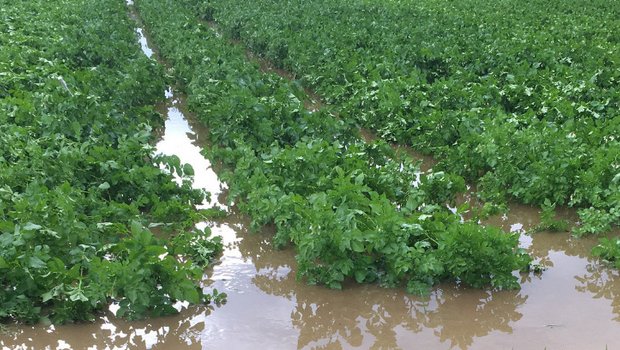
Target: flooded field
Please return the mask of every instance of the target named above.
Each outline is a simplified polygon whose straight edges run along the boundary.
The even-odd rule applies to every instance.
[[[339,291],[308,285],[295,279],[294,252],[290,250],[276,251],[270,245],[271,232],[249,233],[245,218],[233,215],[224,222],[209,224],[215,233],[224,236],[226,250],[220,263],[208,272],[207,289],[215,288],[228,294],[228,303],[220,307],[202,307],[185,309],[177,316],[130,323],[115,319],[111,313],[102,317],[94,324],[56,326],[10,327],[3,330],[0,345],[6,349],[178,349],[256,349],[296,349],[400,348],[441,349],[602,349],[620,346],[616,335],[620,328],[620,275],[591,259],[589,252],[596,239],[575,239],[564,233],[542,233],[522,236],[522,245],[548,269],[540,276],[523,277],[521,290],[496,292],[469,289],[451,285],[440,285],[426,298],[408,295],[402,290],[352,284]],[[175,155],[194,166],[196,173],[195,185],[213,192],[213,203],[224,206],[222,194],[226,186],[219,182],[209,163],[199,152],[205,145],[204,132],[184,111],[182,98],[169,90],[165,134],[156,147],[158,152]],[[538,210],[525,206],[513,206],[508,216],[495,218],[494,222],[507,230],[526,230],[538,222]]]
[[[0,347],[6,349],[348,349],[620,349],[620,276],[591,257],[590,249],[596,242],[595,238],[576,239],[565,233],[538,233],[522,236],[521,243],[546,270],[540,275],[523,275],[520,290],[495,292],[471,289],[449,284],[436,286],[429,297],[415,297],[400,289],[386,289],[371,285],[348,285],[341,291],[308,285],[296,280],[294,250],[274,250],[270,243],[271,232],[249,232],[246,218],[233,214],[222,222],[199,224],[210,226],[214,234],[223,236],[226,247],[220,263],[207,272],[206,290],[215,288],[228,294],[228,302],[220,307],[185,307],[178,316],[131,322],[116,319],[111,312],[100,317],[95,323],[58,326],[8,326],[0,329]],[[156,146],[157,152],[176,156],[195,168],[195,186],[212,192],[212,200],[204,206],[220,205],[225,208],[225,185],[219,181],[209,161],[200,154],[207,145],[206,133],[186,110],[183,97],[169,88],[166,105],[162,110],[167,116],[164,135]],[[501,226],[507,231],[524,232],[538,223],[539,215],[537,208],[513,205],[507,215],[490,219],[489,223]],[[141,45],[146,55],[153,55],[142,29],[138,29]],[[574,222],[574,214],[568,211],[560,214]]]
[[[130,322],[115,319],[111,313],[102,317],[94,324],[56,326],[10,327],[3,330],[0,344],[5,349],[222,349],[310,349],[314,348],[335,349],[364,348],[475,349],[610,349],[620,346],[617,333],[620,329],[620,275],[602,266],[590,257],[589,251],[596,239],[575,239],[564,233],[542,233],[522,236],[522,245],[548,269],[540,276],[522,277],[521,290],[496,292],[476,290],[450,285],[438,285],[429,297],[414,297],[398,289],[385,289],[375,286],[348,285],[342,292],[309,285],[295,279],[294,251],[288,250],[276,251],[270,245],[271,232],[249,233],[245,218],[233,215],[224,222],[209,224],[214,232],[224,237],[226,249],[220,263],[208,272],[207,289],[215,288],[228,294],[228,303],[220,307],[201,307],[184,309],[178,316]],[[227,186],[219,182],[208,161],[199,154],[204,145],[203,131],[183,111],[182,98],[169,91],[168,96],[166,131],[156,148],[159,152],[178,155],[182,161],[191,163],[196,171],[195,185],[206,188],[214,194],[213,202],[223,206],[221,193]],[[538,222],[538,210],[525,206],[513,206],[509,214],[494,221],[508,231],[528,229]]]

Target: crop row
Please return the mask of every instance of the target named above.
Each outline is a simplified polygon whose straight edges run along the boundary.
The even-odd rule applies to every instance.
[[[429,0],[425,1],[301,0],[257,0],[250,3],[240,0],[196,0],[191,3],[198,16],[215,22],[229,38],[240,40],[253,52],[292,72],[306,86],[314,89],[338,109],[339,114],[375,131],[386,140],[399,142],[436,156],[440,162],[437,167],[476,182],[484,199],[498,201],[512,198],[525,203],[540,205],[546,202],[579,207],[582,225],[574,230],[578,235],[606,231],[620,223],[620,50],[618,13],[620,6],[617,1],[566,1],[551,3],[544,1]]]
[[[232,45],[196,16],[191,0],[137,0],[136,6],[153,40],[186,90],[189,106],[209,129],[212,146],[208,156],[222,163],[227,170],[221,176],[230,186],[228,199],[251,217],[256,228],[273,222],[278,230],[273,240],[279,246],[292,244],[297,253],[297,275],[309,282],[340,288],[345,281],[376,282],[388,286],[404,286],[412,292],[425,292],[431,284],[446,280],[478,287],[489,285],[498,288],[519,287],[513,271],[528,267],[529,257],[518,248],[518,233],[507,234],[496,228],[484,227],[462,219],[448,210],[446,204],[452,202],[457,191],[465,187],[461,177],[439,172],[420,174],[418,165],[410,159],[397,156],[385,141],[366,143],[359,139],[357,128],[323,110],[311,112],[304,107],[305,93],[297,86],[276,75],[262,73],[258,65],[248,60],[242,48]]]
[[[222,247],[201,232],[191,232],[196,213],[194,204],[203,202],[204,192],[191,189],[188,177],[179,188],[169,174],[176,169],[182,177],[184,169],[174,157],[153,157],[151,127],[160,127],[164,122],[151,106],[162,100],[165,86],[161,67],[141,54],[125,4],[119,0],[2,1],[0,9],[0,322],[14,319],[27,322],[89,320],[115,302],[119,304],[118,316],[132,318],[176,312],[172,305],[179,299],[197,303],[205,298],[195,281],[203,272],[188,259],[181,263],[176,255],[192,256],[196,240],[211,247],[214,253]],[[172,241],[157,238],[145,227],[152,223],[171,223],[170,228],[182,232]],[[196,234],[193,244],[188,237]],[[169,169],[163,173],[159,166]]]

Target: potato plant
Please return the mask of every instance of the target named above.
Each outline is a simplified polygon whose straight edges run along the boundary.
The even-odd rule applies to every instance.
[[[314,89],[336,108],[340,115],[374,131],[386,140],[404,144],[433,155],[440,161],[438,167],[476,183],[483,199],[496,201],[517,200],[527,204],[542,205],[546,202],[578,208],[582,224],[573,231],[579,235],[608,231],[620,223],[620,204],[617,178],[620,173],[620,92],[620,46],[618,38],[620,23],[615,15],[620,9],[617,1],[562,1],[551,4],[541,0],[524,1],[444,0],[413,1],[317,0],[257,0],[248,4],[241,0],[196,0],[191,2],[196,13],[206,19],[213,20],[228,37],[241,41],[255,53],[292,72],[304,85]]]
[[[163,99],[164,84],[162,67],[142,54],[124,2],[114,0],[2,1],[0,9],[0,321],[51,322],[58,323],[93,319],[113,302],[120,306],[117,315],[131,319],[177,312],[173,306],[176,301],[199,303],[209,298],[198,285],[203,270],[189,258],[198,256],[187,240],[170,240],[156,237],[146,228],[152,223],[168,223],[172,231],[188,234],[194,232],[195,204],[202,203],[205,193],[191,188],[190,177],[184,176],[183,186],[178,187],[169,173],[159,169],[177,166],[178,159],[154,156],[152,129],[163,126],[163,119],[152,107]],[[217,240],[198,260],[202,264],[222,249]],[[203,246],[212,240],[204,233],[199,233]]]
[[[233,45],[213,30],[194,10],[194,1],[135,1],[139,12],[161,53],[172,64],[174,74],[185,86],[190,106],[209,130],[213,146],[207,155],[223,164],[227,170],[222,177],[230,186],[228,199],[251,217],[255,227],[273,223],[278,228],[274,240],[278,246],[292,245],[297,252],[298,278],[340,289],[346,280],[404,287],[413,292],[424,293],[434,284],[446,280],[478,287],[514,288],[519,286],[513,272],[527,267],[530,259],[518,246],[518,235],[464,221],[446,208],[464,182],[461,176],[432,171],[422,175],[420,186],[415,185],[420,165],[406,157],[398,156],[385,141],[366,143],[360,139],[357,127],[346,118],[337,119],[326,110],[310,111],[304,107],[305,93],[297,85],[276,75],[263,73],[257,64],[248,60],[242,47]]]

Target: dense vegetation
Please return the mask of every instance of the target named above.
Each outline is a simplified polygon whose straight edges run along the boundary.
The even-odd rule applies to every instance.
[[[483,199],[496,201],[515,199],[525,203],[541,205],[547,200],[555,205],[568,205],[580,208],[581,224],[573,232],[583,234],[607,231],[620,222],[620,39],[620,2],[603,0],[547,1],[538,0],[464,1],[436,0],[420,1],[404,0],[382,1],[348,0],[333,1],[273,0],[195,0],[196,12],[207,20],[214,20],[229,38],[240,40],[255,53],[294,73],[303,84],[314,89],[338,109],[339,114],[375,131],[387,140],[403,143],[436,156],[440,161],[437,168],[460,175],[477,184]]]
[[[120,305],[117,315],[132,318],[176,312],[172,305],[178,300],[199,303],[207,297],[196,283],[203,270],[191,261],[192,256],[204,261],[221,249],[219,242],[208,240],[208,234],[192,229],[196,214],[193,204],[202,203],[205,193],[192,189],[185,170],[174,157],[153,157],[151,128],[161,126],[164,120],[150,107],[162,100],[164,90],[163,69],[141,54],[124,2],[111,0],[10,1],[0,0],[0,322],[14,320],[33,322],[46,319],[55,322],[91,319],[114,301]],[[170,241],[154,237],[147,227],[156,223],[169,223],[168,228],[181,233]],[[180,188],[169,173],[175,170],[186,180]],[[162,173],[160,165],[170,171]]]
[[[496,228],[484,227],[465,220],[449,211],[446,204],[453,202],[456,192],[465,188],[463,177],[440,172],[431,172],[420,175],[418,165],[410,159],[397,156],[386,142],[365,143],[359,138],[357,127],[334,117],[324,110],[310,112],[304,106],[305,94],[298,86],[275,75],[262,73],[257,64],[249,61],[242,48],[221,37],[196,15],[194,1],[165,0],[145,1],[137,0],[136,6],[162,56],[172,65],[172,72],[185,87],[190,107],[209,128],[213,149],[208,152],[210,157],[221,162],[229,170],[222,177],[230,186],[229,199],[252,218],[256,227],[273,222],[277,228],[275,242],[279,245],[293,244],[297,252],[298,275],[311,283],[320,283],[339,289],[347,278],[362,282],[377,282],[387,286],[406,286],[409,291],[424,292],[431,285],[445,279],[477,287],[489,285],[496,288],[519,287],[513,271],[528,267],[529,257],[518,249],[518,233],[507,234]]]

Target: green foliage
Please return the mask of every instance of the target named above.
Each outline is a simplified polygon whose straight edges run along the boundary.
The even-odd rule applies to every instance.
[[[484,220],[487,219],[491,216],[507,213],[509,211],[508,206],[504,203],[499,204],[491,202],[485,202],[482,207],[476,208],[475,206],[472,210],[473,217],[472,221]]]
[[[499,289],[519,287],[513,271],[525,268],[529,260],[517,248],[517,235],[461,221],[460,217],[450,212],[447,206],[465,186],[461,176],[443,172],[428,172],[420,176],[419,165],[408,158],[397,155],[385,141],[366,143],[359,139],[357,127],[347,118],[336,119],[326,110],[309,112],[302,102],[308,98],[295,82],[289,82],[275,75],[262,73],[258,65],[247,60],[244,50],[217,35],[200,17],[210,19],[210,13],[197,14],[194,10],[214,9],[218,5],[212,2],[156,0],[137,1],[136,6],[161,52],[174,68],[175,75],[185,84],[190,106],[209,130],[214,146],[207,155],[228,168],[220,177],[229,184],[228,199],[251,217],[255,228],[274,223],[277,229],[274,239],[276,246],[292,245],[296,250],[298,276],[310,283],[324,284],[332,288],[342,288],[344,282],[354,280],[360,283],[377,282],[385,286],[402,286],[412,292],[423,293],[432,285],[446,279],[474,286],[491,286]],[[292,42],[264,41],[270,58],[283,64],[289,60]],[[239,37],[244,21],[236,21],[227,30],[230,36]]]
[[[195,282],[201,275],[190,260],[179,261],[176,254],[193,255],[156,238],[144,227],[153,222],[169,223],[172,230],[191,234],[195,215],[194,205],[203,202],[204,192],[192,190],[187,176],[181,186],[176,185],[171,175],[159,169],[180,166],[174,159],[153,156],[151,127],[161,127],[163,120],[151,107],[163,98],[164,85],[162,68],[140,52],[133,26],[122,0],[36,1],[1,1],[0,10],[0,159],[0,322],[14,320],[30,322],[51,321],[58,323],[92,319],[112,302],[120,303],[119,316],[134,318],[177,312],[171,305],[178,300],[201,302],[207,299]]]
[[[528,1],[434,0],[425,1],[293,0],[217,1],[195,0],[186,2],[197,13],[214,19],[223,33],[241,41],[253,52],[290,71],[307,87],[313,88],[345,118],[373,130],[384,139],[410,145],[417,150],[433,154],[441,161],[435,168],[476,182],[483,199],[498,202],[514,199],[527,204],[543,205],[545,200],[584,209],[578,234],[601,232],[618,225],[617,212],[620,204],[618,187],[613,182],[620,167],[620,96],[618,92],[620,41],[611,38],[620,31],[620,23],[614,15],[620,10],[618,2],[605,0],[548,2],[541,0]]]
[[[453,203],[455,199],[455,194],[464,192],[466,189],[465,183],[463,178],[457,175],[449,174],[442,172],[436,172],[430,174],[424,178],[424,180],[421,185],[421,189],[430,195],[430,200],[434,203],[440,204],[443,203]]]
[[[590,190],[597,196],[596,202],[608,201],[611,205],[609,209],[605,210],[593,207],[582,209],[578,211],[581,221],[581,225],[573,230],[574,234],[579,235],[590,234],[608,231],[613,227],[620,225],[620,172],[612,178],[609,187],[602,189],[599,187],[594,187]]]
[[[220,236],[210,237],[210,230],[208,227],[201,231],[183,232],[177,235],[172,239],[171,243],[175,253],[181,255],[185,258],[189,258],[191,262],[203,269],[207,267],[218,254],[222,252],[223,246]]]
[[[531,259],[524,251],[520,250],[516,252],[518,259],[514,259],[515,248],[518,244],[518,234],[501,234],[490,229],[483,229],[478,225],[469,223],[458,226],[452,226],[442,233],[438,252],[441,260],[446,262],[445,270],[464,283],[477,287],[489,284],[495,287],[512,288],[518,287],[518,281],[508,277],[513,270],[522,269],[530,263]],[[498,266],[504,270],[496,270]]]
[[[98,293],[103,297],[107,293],[119,303],[118,317],[124,317],[132,319],[148,316],[159,316],[174,313],[173,303],[178,300],[184,300],[193,303],[201,303],[202,293],[195,282],[202,277],[202,268],[192,268],[191,261],[184,263],[179,263],[172,251],[167,248],[164,242],[154,237],[151,232],[145,229],[135,222],[131,226],[131,231],[129,237],[108,248],[109,259],[94,259],[91,264],[92,268],[90,275],[95,277],[91,283],[94,287],[102,289]],[[84,301],[88,301],[89,297],[83,296]]]
[[[620,268],[620,238],[607,239],[609,238],[602,238],[599,242],[599,244],[592,249],[593,255],[597,256],[613,264],[616,268]]]
[[[220,219],[224,218],[228,216],[228,212],[218,206],[214,206],[214,207],[199,210],[199,214],[203,220],[209,220]]]
[[[579,210],[579,215],[582,221],[578,227],[574,228],[573,233],[578,236],[609,231],[613,225],[617,225],[620,221],[620,212],[618,209],[614,208],[609,212],[593,208]]]
[[[569,224],[567,220],[561,220],[555,219],[555,203],[552,204],[549,200],[545,200],[541,208],[540,223],[532,230],[537,231],[564,232],[569,231]]]

